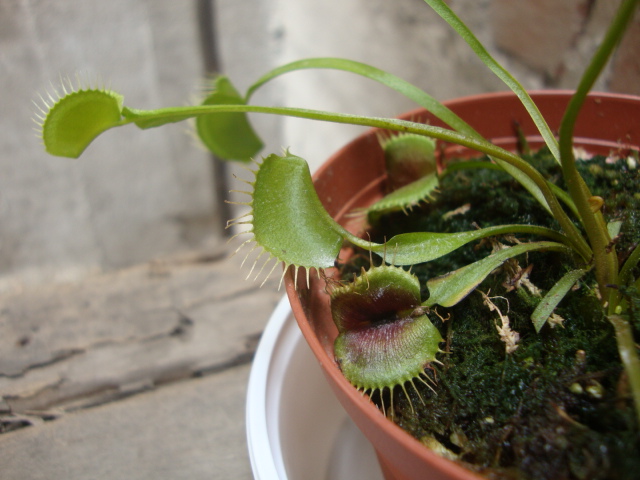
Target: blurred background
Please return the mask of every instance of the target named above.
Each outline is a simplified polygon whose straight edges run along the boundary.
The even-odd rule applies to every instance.
[[[228,403],[234,415],[211,427],[209,404],[200,405],[205,415],[192,421],[208,427],[185,438],[205,439],[206,452],[167,444],[155,457],[146,450],[146,463],[166,462],[167,473],[176,469],[173,455],[188,455],[179,469],[197,479],[193,466],[213,461],[210,452],[216,450],[232,468],[210,477],[212,469],[202,467],[203,478],[245,478],[250,474],[240,426],[248,365],[257,339],[279,295],[271,283],[260,291],[247,287],[235,271],[240,261],[225,262],[229,252],[225,222],[232,213],[224,200],[235,185],[233,175],[250,178],[239,166],[220,163],[199,146],[187,123],[139,132],[134,126],[111,130],[97,139],[78,161],[46,155],[33,118],[44,101],[56,100],[62,80],[84,87],[109,87],[124,95],[126,106],[147,109],[197,102],[209,75],[224,71],[242,92],[264,72],[282,63],[307,57],[338,56],[369,63],[417,84],[440,100],[505,89],[455,33],[420,0],[0,0],[0,406],[2,461],[5,474],[20,472],[22,459],[38,458],[51,475],[26,474],[7,478],[63,478],[64,464],[88,462],[110,437],[108,426],[125,420],[139,446],[157,435],[119,410],[96,424],[83,417],[87,437],[73,437],[89,449],[68,459],[39,437],[13,430],[121,399],[174,381],[240,365],[244,370],[228,384],[200,384],[218,405]],[[618,2],[605,0],[449,0],[449,5],[474,31],[490,52],[529,89],[573,87],[598,43]],[[374,83],[344,73],[323,71],[292,73],[264,87],[251,100],[256,104],[303,107],[392,117],[416,106]],[[313,170],[363,129],[301,120],[253,115],[251,120],[266,141],[265,155],[287,148],[308,160]],[[596,89],[640,95],[640,17],[636,19]],[[140,478],[124,468],[109,478]],[[186,428],[180,421],[163,425],[170,433]],[[163,479],[180,476],[146,469]],[[140,451],[128,461],[140,468]],[[188,393],[180,389],[174,398],[185,399]]]

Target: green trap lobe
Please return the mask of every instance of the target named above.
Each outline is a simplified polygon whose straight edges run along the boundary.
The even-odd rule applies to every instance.
[[[274,154],[267,157],[260,166],[255,180],[252,205],[253,211],[252,231],[258,245],[286,264],[311,268],[327,268],[332,267],[342,245],[342,235],[335,231],[336,225],[324,209],[314,188],[307,163],[302,158],[291,155],[279,156]]]
[[[78,158],[93,140],[101,133],[119,124],[122,117],[122,96],[113,92],[98,90],[83,90],[68,94],[52,106],[44,121],[42,128],[43,139],[46,151],[53,155],[74,158]]]

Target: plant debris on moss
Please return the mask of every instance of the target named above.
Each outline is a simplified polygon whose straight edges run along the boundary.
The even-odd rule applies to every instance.
[[[640,473],[640,435],[627,382],[617,351],[613,327],[605,318],[593,278],[586,276],[561,303],[552,320],[537,334],[529,317],[539,300],[535,289],[546,291],[570,268],[553,253],[535,253],[507,263],[462,302],[450,309],[438,308],[428,314],[446,341],[441,347],[446,353],[438,357],[442,364],[429,366],[436,381],[435,393],[425,387],[406,396],[401,389],[394,390],[394,410],[386,412],[395,422],[431,448],[484,475],[498,479],[632,479]],[[405,231],[454,232],[500,224],[523,223],[554,227],[547,214],[518,183],[505,173],[491,169],[459,171],[442,179],[440,191],[434,201],[413,210],[408,216],[401,212],[374,219],[370,235],[375,242]],[[595,157],[579,161],[579,169],[594,194],[605,198],[603,211],[608,221],[622,220],[621,234],[615,239],[621,261],[640,240],[640,192],[640,172],[636,159]],[[483,241],[411,270],[424,285],[426,280],[472,262],[501,244]],[[547,178],[562,186],[560,169],[545,149],[528,158]],[[359,270],[368,257],[355,255],[345,269]],[[640,303],[638,291],[624,291],[636,307]],[[500,239],[504,244],[532,240],[521,237]],[[503,336],[512,335],[510,351]],[[640,314],[633,315],[637,334]],[[374,397],[374,401],[389,403],[387,399]]]

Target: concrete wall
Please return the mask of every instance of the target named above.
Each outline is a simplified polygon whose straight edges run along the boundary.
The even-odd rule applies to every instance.
[[[0,0],[0,253],[0,288],[18,284],[73,279],[95,271],[113,269],[195,248],[213,248],[220,240],[219,208],[214,202],[211,161],[188,133],[185,125],[141,132],[132,126],[111,131],[95,142],[79,161],[45,155],[32,120],[38,93],[52,92],[62,76],[80,74],[84,84],[106,84],[123,93],[128,106],[143,108],[185,104],[199,88],[204,71],[198,31],[197,1],[147,0],[69,0],[52,2],[45,0]]]

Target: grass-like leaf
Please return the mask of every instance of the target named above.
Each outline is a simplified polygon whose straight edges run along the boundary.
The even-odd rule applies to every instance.
[[[548,319],[557,306],[579,279],[587,273],[590,269],[576,269],[567,273],[550,289],[538,305],[531,316],[531,319],[537,332],[539,332],[546,323]]]
[[[326,69],[343,71],[358,75],[379,83],[392,89],[410,99],[430,112],[454,130],[478,138],[482,138],[474,129],[447,107],[423,90],[408,82],[394,75],[369,65],[346,59],[329,57],[298,60],[278,67],[265,74],[248,89],[246,96],[247,100],[261,87],[272,80],[284,74],[307,69]]]
[[[382,257],[386,258],[387,262],[397,265],[411,265],[430,261],[441,257],[473,241],[498,235],[522,233],[543,236],[561,242],[567,242],[566,237],[551,229],[535,226],[514,224],[489,227],[472,231],[448,233],[432,232],[416,232],[400,234],[393,237],[383,245],[371,244],[362,240],[358,241],[359,246],[366,248]]]
[[[480,260],[445,275],[431,279],[427,283],[430,295],[424,305],[429,306],[440,305],[444,307],[450,307],[458,303],[470,293],[490,274],[507,260],[521,254],[538,250],[563,251],[570,254],[570,249],[558,242],[534,242],[516,245],[499,251]]]
[[[575,167],[575,160],[573,152],[573,131],[581,108],[589,92],[598,78],[635,15],[640,0],[623,0],[620,4],[616,13],[604,37],[584,73],[576,90],[566,110],[561,123],[559,144],[564,178],[567,184],[571,196],[574,200],[594,254],[595,274],[602,294],[606,299],[610,294],[608,285],[616,283],[619,266],[615,249],[607,248],[611,241],[602,212],[598,210],[594,211],[590,202],[591,194],[586,184]]]

